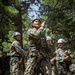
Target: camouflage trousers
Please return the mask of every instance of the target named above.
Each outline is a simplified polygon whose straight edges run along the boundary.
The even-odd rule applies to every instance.
[[[10,63],[11,67],[11,75],[23,75],[23,70],[22,65],[18,63],[19,61],[18,57],[11,57]]]
[[[67,75],[67,71],[66,66],[64,63],[58,63],[57,69],[58,73],[58,75]]]
[[[46,59],[45,57],[43,61],[42,57],[43,58],[42,54],[41,56],[40,53],[38,52],[39,51],[33,48],[32,49],[29,53],[31,53],[29,54],[33,56],[29,56],[25,67],[26,67],[24,74],[25,75],[35,75],[34,72],[35,67],[36,67],[38,62],[41,60],[42,60],[40,63],[41,71],[43,74],[41,75],[50,75],[50,70],[51,66],[50,68],[50,62],[46,60]],[[40,52],[42,53],[44,52]]]
[[[57,72],[57,70],[55,64],[53,65],[52,63],[51,68],[51,75],[58,75]]]
[[[24,74],[25,75],[34,75],[34,70],[36,66],[36,62],[37,63],[35,59],[36,58],[29,58],[28,62],[27,60],[26,68]],[[46,61],[42,61],[40,64],[41,64],[41,71],[43,74],[44,75],[50,75],[50,70],[49,65]]]

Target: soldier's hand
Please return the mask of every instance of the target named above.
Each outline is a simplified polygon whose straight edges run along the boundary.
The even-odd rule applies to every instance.
[[[55,59],[55,57],[51,59],[50,62],[52,65],[54,63]]]
[[[63,59],[66,61],[68,61],[70,58],[70,56],[67,56]]]
[[[46,23],[47,22],[44,22],[40,25],[43,27],[45,27]]]

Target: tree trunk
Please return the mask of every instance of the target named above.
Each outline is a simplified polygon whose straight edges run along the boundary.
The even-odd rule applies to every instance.
[[[18,18],[16,24],[17,28],[16,32],[17,31],[21,33],[21,45],[23,49],[23,45],[22,36],[22,20],[21,11],[21,7],[18,7],[19,15],[18,13]]]

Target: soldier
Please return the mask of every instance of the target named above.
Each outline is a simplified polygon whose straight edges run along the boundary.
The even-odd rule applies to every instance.
[[[41,25],[41,21],[39,19],[35,19],[32,21],[32,26],[34,27],[30,29],[29,28],[27,32],[29,36],[30,43],[30,47],[28,51],[28,57],[26,65],[26,67],[24,75],[36,75],[34,72],[35,67],[38,65],[40,65],[41,71],[43,75],[50,75],[49,68],[50,70],[49,66],[49,62],[45,59],[47,58],[46,55],[46,46],[45,42],[46,44],[46,39],[43,34],[44,32],[44,28],[46,24],[45,23],[44,21]],[[35,71],[37,72],[40,70],[38,69]]]
[[[12,43],[11,52],[10,50],[11,58],[10,62],[11,66],[11,69],[12,73],[11,71],[12,75],[23,75],[23,69],[22,58],[24,58],[24,54],[25,56],[24,51],[21,47],[20,42],[21,38],[21,34],[19,32],[15,32],[14,35],[14,39],[16,40]]]
[[[48,49],[49,53],[48,51],[50,57],[49,61],[52,57],[53,58],[55,50],[55,46],[54,46],[52,38],[50,36],[46,36],[46,38]],[[56,67],[55,62],[49,65],[51,65],[51,75],[56,75]]]
[[[0,58],[1,64],[0,63],[1,67],[1,74],[0,75],[10,75],[10,56],[7,56],[7,50],[4,49],[2,52],[2,57]]]
[[[47,45],[49,50],[50,50],[51,53],[55,52],[55,49],[52,38],[50,36],[46,36]]]
[[[69,48],[68,50],[65,45],[66,41],[65,43],[65,40],[62,38],[58,40],[58,44],[59,48],[55,51],[56,56],[49,61],[52,63],[56,60],[57,64],[58,75],[68,75],[69,67],[71,63],[71,59],[73,56]]]

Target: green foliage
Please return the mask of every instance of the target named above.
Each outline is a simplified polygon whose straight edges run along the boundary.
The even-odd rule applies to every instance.
[[[32,27],[31,22],[31,20],[28,15],[28,9],[32,9],[30,8],[30,4],[34,4],[38,6],[39,7],[39,11],[41,15],[39,16],[42,16],[41,19],[43,21],[47,19],[48,17],[48,21],[49,20],[47,24],[48,26],[47,25],[46,35],[50,35],[55,41],[56,42],[58,38],[62,37],[65,38],[70,48],[71,47],[74,51],[75,47],[75,43],[74,45],[75,41],[74,43],[75,39],[75,9],[74,11],[75,7],[75,0],[28,0],[24,1],[20,0],[4,0],[2,1],[0,0],[0,22],[1,20],[0,26],[1,24],[0,28],[0,32],[3,32],[2,33],[2,34],[0,33],[0,40],[1,38],[2,40],[0,47],[0,48],[2,47],[3,49],[2,44],[4,47],[5,45],[7,49],[10,48],[10,44],[9,46],[10,43],[8,41],[10,40],[11,43],[13,41],[12,35],[14,32],[15,31],[20,31],[21,33],[22,35],[23,33],[22,39],[23,37],[22,41],[23,39],[23,46],[27,51],[27,47],[28,49],[30,42],[29,44],[27,33],[28,28]],[[7,40],[6,35],[9,35],[7,36],[8,38]]]
[[[63,37],[61,38],[65,38],[66,39],[68,44],[69,44],[69,48],[70,46],[73,50],[75,47],[74,45],[71,44],[73,43],[71,42],[75,41],[74,39],[73,41],[72,41],[72,37],[75,38],[75,37],[73,37],[75,34],[75,24],[74,26],[75,20],[75,15],[74,17],[75,11],[74,12],[75,4],[73,7],[74,1],[72,0],[44,0],[43,3],[44,6],[49,8],[46,9],[46,10],[43,11],[48,13],[46,13],[46,16],[48,16],[50,20],[49,19],[48,26],[47,27],[51,30],[49,32],[48,32],[47,31],[48,35],[52,36],[52,37],[57,39]],[[54,34],[55,37],[53,37]],[[51,33],[49,33],[50,32],[51,31]]]
[[[58,0],[44,0],[43,4],[44,3],[46,5],[51,5],[49,6],[54,7],[56,5],[57,1]]]
[[[19,11],[14,8],[15,7],[10,6],[5,6],[5,11],[10,14],[12,15],[12,14],[16,16],[16,14],[20,13],[18,12]]]
[[[0,26],[1,24],[0,29],[0,41],[1,39],[0,44],[0,50],[4,50],[2,49],[5,48],[9,50],[10,50],[11,44],[12,41],[13,43],[12,33],[13,35],[14,31],[16,31],[22,29],[20,26],[22,26],[22,23],[24,28],[23,27],[23,34],[25,32],[26,33],[26,30],[28,29],[29,23],[26,23],[29,22],[30,19],[28,19],[27,12],[29,4],[25,2],[22,2],[22,0],[10,0],[12,1],[9,0],[5,1],[7,0],[2,0],[4,1],[0,0],[0,9],[1,7],[0,11],[1,9],[0,14],[0,22],[1,20]],[[24,37],[23,41],[25,40],[25,41],[24,45],[25,44],[28,42],[25,39],[25,37],[26,39],[26,35],[25,33]],[[26,21],[27,19],[27,22]]]

